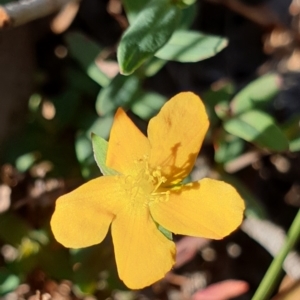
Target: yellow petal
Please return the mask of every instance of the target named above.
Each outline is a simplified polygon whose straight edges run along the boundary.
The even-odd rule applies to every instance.
[[[112,168],[121,173],[131,174],[131,170],[134,165],[134,161],[142,158],[149,153],[149,144],[148,140],[135,125],[126,114],[122,108],[119,108],[116,113],[110,135],[106,162],[108,167]]]
[[[112,224],[112,235],[116,260],[119,276],[130,289],[139,289],[148,286],[162,278],[172,267],[175,261],[175,247],[174,243],[166,238],[156,227],[150,215],[147,206],[137,210],[132,207],[128,207],[124,213],[118,215]]]
[[[119,208],[123,204],[124,195],[123,191],[119,188],[117,176],[105,176],[92,180],[73,191],[60,197],[56,202],[56,207],[51,220],[51,227],[56,240],[66,247],[73,248],[78,248],[90,246],[99,243],[105,238],[111,222]]]
[[[170,231],[179,234],[195,236],[216,239],[220,239],[234,231],[241,223],[243,219],[244,203],[237,191],[230,185],[224,182],[207,178],[184,186],[176,191],[172,190],[170,194],[169,201],[156,202],[151,203],[150,210],[153,217],[158,223]]]
[[[153,168],[162,167],[162,173],[168,180],[166,184],[173,182],[177,182],[183,179],[190,173],[203,141],[209,125],[208,118],[203,104],[199,97],[190,92],[183,92],[175,96],[164,105],[158,115],[150,120],[148,128],[148,137],[150,142],[151,148],[149,164]]]

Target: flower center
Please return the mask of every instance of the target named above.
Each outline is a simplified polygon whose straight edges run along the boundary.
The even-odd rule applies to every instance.
[[[169,192],[162,191],[159,187],[168,180],[162,175],[160,166],[151,171],[148,164],[148,158],[146,155],[145,157],[134,162],[135,166],[133,174],[124,177],[124,183],[123,185],[126,192],[131,200],[132,205],[136,205],[140,204],[147,205],[152,201],[161,201],[161,197],[168,198]]]

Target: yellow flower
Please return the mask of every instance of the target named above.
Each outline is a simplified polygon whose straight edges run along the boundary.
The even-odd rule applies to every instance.
[[[175,96],[164,105],[158,115],[150,120],[148,128],[148,138],[143,135],[120,107],[116,113],[110,135],[106,162],[107,166],[117,171],[119,175],[103,176],[88,182],[72,192],[60,197],[56,203],[56,208],[51,221],[52,230],[56,239],[66,247],[75,248],[85,247],[99,243],[104,239],[110,226],[112,235],[118,272],[119,276],[129,288],[138,289],[149,285],[162,278],[173,267],[175,255],[175,244],[158,230],[157,224],[176,234],[198,236],[215,239],[221,239],[237,228],[243,220],[244,203],[234,188],[226,183],[208,178],[184,185],[180,183],[191,171],[209,125],[204,105],[196,95],[186,91]]]

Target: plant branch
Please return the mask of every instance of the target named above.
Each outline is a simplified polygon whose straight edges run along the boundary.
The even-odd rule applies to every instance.
[[[23,0],[18,2],[12,2],[2,6],[0,6],[0,29],[6,29],[24,24],[36,19],[49,15],[59,10],[71,0]]]

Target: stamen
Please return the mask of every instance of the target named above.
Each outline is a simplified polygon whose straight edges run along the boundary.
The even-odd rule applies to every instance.
[[[151,205],[153,203],[163,202],[167,202],[169,201],[170,191],[164,191],[166,192],[152,193],[149,201],[149,205]]]
[[[162,177],[158,177],[158,181],[155,187],[154,186],[154,191],[153,189],[152,194],[155,193],[162,183],[166,182],[167,179],[163,176],[159,175]]]
[[[168,181],[166,177],[162,175],[162,168],[159,166],[154,169],[150,169],[148,161],[148,156],[146,155],[142,158],[134,161],[135,168],[132,173],[132,174],[127,176],[123,179],[124,187],[128,195],[131,200],[131,205],[143,205],[144,207],[150,204],[150,202],[168,201],[170,192],[166,191],[159,190],[162,184]]]
[[[156,192],[157,190],[161,185],[163,183],[167,181],[166,177],[162,176],[161,169],[161,168],[159,165],[152,173],[151,179],[152,179],[153,184],[155,184],[154,188],[152,192],[152,194]]]

